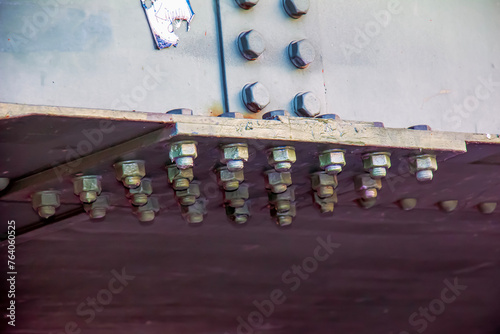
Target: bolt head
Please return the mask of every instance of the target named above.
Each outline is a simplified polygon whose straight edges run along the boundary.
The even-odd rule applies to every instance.
[[[79,197],[81,202],[84,203],[91,203],[97,200],[98,195],[96,192],[92,191],[84,191],[80,193]]]
[[[408,211],[412,210],[416,207],[417,203],[417,199],[415,198],[403,198],[405,199],[401,199],[399,202],[400,205],[403,210]]]
[[[320,207],[321,213],[333,212],[334,208],[334,204],[335,204],[339,201],[335,192],[330,196],[325,197],[321,198],[318,192],[314,192],[314,203],[318,205]]]
[[[56,208],[53,206],[40,206],[37,211],[39,216],[45,219],[46,219],[56,214]]]
[[[294,66],[300,69],[303,69],[307,67],[314,61],[315,57],[315,50],[312,44],[308,40],[304,39],[299,41],[295,41],[290,44],[288,49],[289,57]]]
[[[437,156],[430,154],[417,155],[419,156],[410,157],[409,160],[410,173],[415,174],[417,178],[417,180],[422,182],[429,181],[433,180],[433,171],[436,171],[438,169],[436,157]]]
[[[140,222],[150,222],[154,220],[155,218],[155,212],[151,210],[146,210],[148,211],[143,211],[137,214],[137,216]]]
[[[132,208],[133,212],[138,218],[140,222],[148,222],[152,221],[155,217],[155,213],[159,212],[159,204],[157,198],[153,197],[150,197],[145,205],[139,206],[135,206]]]
[[[142,179],[139,186],[135,188],[129,189],[128,188],[125,195],[129,198],[133,196],[133,195],[142,194],[146,195],[147,196],[151,195],[153,191],[152,186],[151,180],[147,178],[143,178],[145,179]]]
[[[291,146],[281,146],[279,147],[273,147],[267,151],[268,159],[268,163],[275,168],[276,172],[284,172],[288,171],[296,160],[296,155],[295,148]]]
[[[319,156],[320,167],[325,170],[328,174],[335,175],[341,172],[343,167],[346,165],[344,151],[339,149],[331,149],[322,152]]]
[[[106,215],[106,209],[104,208],[93,208],[95,209],[91,209],[88,214],[91,219],[101,219],[105,217]]]
[[[84,209],[89,215],[91,219],[99,219],[104,217],[106,213],[107,207],[108,209],[110,205],[108,196],[104,195],[99,195],[95,201],[89,204],[84,204]]]
[[[247,10],[253,7],[258,4],[259,0],[235,0],[238,6],[243,9]]]
[[[9,178],[1,177],[0,180],[0,191],[4,190],[8,185],[10,183],[10,179]]]
[[[221,147],[221,157],[220,162],[227,165],[229,171],[237,171],[243,169],[244,165],[244,162],[248,161],[249,156],[248,145],[246,144],[228,144],[230,145],[225,145]]]
[[[255,113],[265,108],[270,102],[270,95],[268,89],[264,85],[259,82],[254,83],[245,85],[242,91],[242,98],[243,102],[248,110]]]
[[[449,213],[453,211],[457,208],[458,204],[458,200],[445,200],[447,201],[443,201],[439,202],[439,207],[445,212]]]
[[[300,93],[295,96],[294,101],[295,112],[303,116],[308,117],[313,117],[319,114],[321,110],[321,105],[319,100],[314,93],[310,92],[306,92],[304,93]]]
[[[309,0],[283,0],[283,5],[286,12],[291,18],[297,19],[306,14],[307,14],[308,10],[309,10],[310,4]]]
[[[240,183],[244,181],[244,174],[243,170],[234,171],[230,171],[227,166],[222,166],[217,168],[216,172],[218,180],[218,184],[226,190],[230,191],[238,189]]]
[[[82,202],[85,203],[90,203],[94,201],[101,192],[102,188],[101,187],[101,176],[95,175],[88,175],[86,176],[82,176],[73,178],[73,186],[75,195],[79,195]],[[91,193],[88,198],[84,193]]]
[[[197,198],[200,197],[201,193],[200,191],[199,184],[195,183],[191,183],[187,189],[183,190],[179,190],[175,192],[180,204],[183,205],[187,206],[191,205],[195,203]]]
[[[311,175],[311,180],[312,188],[314,191],[323,192],[332,192],[333,195],[333,191],[338,185],[338,181],[336,175],[332,175],[328,174],[325,172],[316,172]],[[326,197],[324,196],[319,196],[322,197]]]
[[[375,179],[379,179],[385,177],[387,173],[387,169],[391,167],[390,154],[389,152],[376,152],[374,153],[369,153],[362,156],[364,168],[365,170],[370,172],[371,177]]]
[[[362,198],[358,200],[358,203],[362,208],[366,209],[370,209],[371,207],[375,206],[377,200],[376,198],[372,198],[366,199]]]
[[[194,164],[194,160],[197,156],[197,149],[195,141],[179,141],[181,142],[176,142],[171,145],[169,155],[170,159],[175,162],[179,169],[185,169],[192,168]]]
[[[130,188],[134,188],[139,186],[142,178],[146,175],[145,166],[145,162],[141,160],[129,160],[131,161],[126,161],[115,163],[113,166],[115,170],[116,177],[118,181],[122,181],[125,187]]]
[[[278,172],[274,170],[270,170],[265,172],[266,186],[267,189],[271,189],[273,193],[282,193],[286,191],[288,186],[292,184],[291,172]]]
[[[239,35],[238,39],[238,43],[239,49],[244,58],[248,60],[256,60],[265,50],[265,41],[262,35],[258,32],[254,30],[248,30],[250,31],[243,32]]]
[[[53,207],[54,209],[59,207],[60,205],[59,192],[57,191],[50,190],[46,191],[41,191],[33,194],[32,197],[32,205],[35,210],[38,210],[39,207],[47,206],[48,207]]]
[[[174,190],[181,190],[189,188],[189,183],[194,179],[193,168],[179,169],[176,164],[171,164],[166,166],[168,179],[169,183],[171,183]]]
[[[478,205],[478,207],[479,211],[484,214],[490,214],[494,212],[497,206],[497,203],[495,202],[483,202]]]
[[[293,221],[293,217],[286,215],[281,215],[277,217],[277,222],[278,226],[282,227],[291,225]]]

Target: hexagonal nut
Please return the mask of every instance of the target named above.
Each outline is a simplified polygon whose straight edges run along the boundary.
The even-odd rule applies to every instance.
[[[158,201],[158,199],[154,197],[150,197],[145,205],[139,206],[134,206],[132,207],[132,211],[138,218],[140,222],[149,222],[153,221],[156,215],[159,211],[160,209]]]
[[[356,191],[361,193],[364,199],[376,198],[378,190],[382,189],[382,184],[380,179],[374,179],[368,174],[359,174],[354,177],[354,186]]]
[[[54,215],[56,210],[60,205],[60,200],[59,198],[60,192],[51,190],[46,191],[42,191],[32,194],[32,206],[34,210],[38,212],[39,215],[43,218],[48,218]]]
[[[249,155],[248,145],[244,143],[236,143],[234,144],[229,144],[221,146],[221,155],[220,162],[227,165],[228,170],[233,172],[241,170],[244,168],[244,162],[248,161]]]
[[[168,181],[172,186],[174,190],[183,190],[188,188],[190,183],[194,177],[193,168],[179,169],[176,164],[171,164],[166,166],[167,171]]]
[[[290,43],[288,48],[288,52],[290,60],[294,66],[300,69],[303,69],[307,67],[314,61],[315,57],[315,50],[313,45],[307,40],[303,39],[304,40],[295,41]]]
[[[345,151],[340,149],[330,149],[322,152],[319,156],[320,167],[328,174],[335,175],[341,172],[343,168],[346,164],[345,157]]]
[[[228,206],[235,207],[242,207],[245,203],[245,202],[249,197],[248,185],[244,184],[241,184],[237,190],[231,191],[225,191],[224,194],[224,204],[225,202]]]
[[[391,168],[391,162],[390,158],[391,154],[390,152],[376,152],[372,153],[369,153],[362,156],[363,164],[365,170],[370,172],[371,178],[380,178],[385,177],[387,173],[387,169]]]
[[[104,218],[110,205],[109,197],[106,195],[101,195],[96,198],[98,199],[92,203],[83,205],[85,211],[89,216],[92,219],[100,219]]]
[[[201,194],[200,190],[199,185],[198,183],[191,183],[187,189],[183,190],[179,190],[175,191],[176,196],[178,200],[180,205],[186,206],[193,205],[196,201],[197,198],[199,198]]]
[[[304,93],[300,93],[295,96],[293,102],[294,108],[296,113],[303,116],[308,117],[313,117],[317,115],[321,112],[321,104],[319,100],[314,93],[310,92],[306,92]]]
[[[314,192],[314,202],[320,209],[321,213],[329,213],[333,212],[334,208],[334,206],[338,201],[337,195],[334,191],[333,195],[326,197],[320,197],[317,192]]]
[[[235,208],[228,205],[225,206],[226,214],[230,221],[236,224],[243,224],[247,222],[250,216],[250,211],[247,203],[246,202],[243,206]]]
[[[265,177],[266,185],[266,189],[270,189],[274,193],[282,193],[286,191],[288,187],[292,184],[292,178],[290,172],[277,172],[274,170],[269,170],[264,173]]]
[[[191,224],[198,224],[202,222],[204,214],[206,214],[206,209],[204,201],[200,200],[197,200],[193,205],[187,206],[181,206],[181,214],[186,221]]]
[[[80,200],[84,203],[90,203],[96,200],[98,195],[102,192],[101,181],[101,176],[95,175],[88,175],[86,176],[81,176],[73,178],[73,182],[74,194],[80,197]]]
[[[197,141],[180,141],[178,142],[172,143],[170,148],[169,155],[170,159],[175,162],[179,169],[186,169],[194,167],[194,160],[197,156]]]
[[[415,156],[409,158],[409,163],[410,173],[416,175],[419,181],[429,181],[433,179],[433,172],[438,169],[436,155],[430,154],[424,154]]]
[[[259,0],[235,0],[236,4],[241,8],[247,10],[253,7],[258,4]]]
[[[270,95],[268,89],[264,85],[259,82],[253,82],[255,83],[245,85],[242,91],[242,100],[244,104],[248,110],[255,113],[260,111],[266,107],[270,102]]]
[[[283,6],[287,14],[292,18],[297,19],[306,14],[307,14],[310,5],[309,0],[283,0]]]
[[[146,175],[145,166],[145,162],[142,160],[129,160],[129,161],[116,162],[113,166],[115,170],[116,178],[119,181],[123,182],[124,186],[128,188],[135,188],[139,186],[142,178]]]
[[[271,191],[268,192],[268,196],[270,205],[274,207],[274,209],[278,212],[284,212],[289,211],[292,205],[292,202],[296,201],[295,200],[295,190],[292,186],[292,188],[287,188],[286,192],[280,193],[274,193]]]
[[[294,202],[291,202],[291,205],[289,210],[284,212],[278,212],[275,208],[271,208],[271,215],[274,219],[278,226],[282,227],[291,225],[293,219],[296,215],[296,206]]]
[[[238,46],[242,56],[248,60],[254,60],[258,58],[265,50],[266,46],[265,45],[265,41],[263,37],[260,33],[255,30],[250,30],[241,33],[238,38]]]
[[[145,205],[148,201],[148,196],[150,196],[151,195],[153,191],[151,181],[152,180],[144,178],[146,179],[143,179],[140,186],[136,188],[132,189],[127,189],[126,192],[126,197],[130,199],[132,205],[138,206]]]
[[[216,169],[216,173],[219,186],[228,191],[232,191],[238,189],[240,183],[244,181],[244,174],[243,170],[234,171],[230,171],[227,166],[221,166]]]
[[[296,160],[296,155],[295,148],[291,146],[282,146],[278,147],[274,147],[268,150],[267,149],[268,163],[274,167],[277,172],[283,172],[288,171]]]
[[[311,175],[311,181],[312,189],[322,198],[330,196],[334,194],[334,190],[338,185],[338,183],[336,175],[331,175],[324,172],[316,172]]]

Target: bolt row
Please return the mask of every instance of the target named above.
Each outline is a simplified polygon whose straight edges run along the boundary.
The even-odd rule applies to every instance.
[[[283,0],[282,2],[283,8],[290,17],[294,19],[298,19],[307,13],[309,9],[310,4],[309,0]],[[252,8],[258,4],[259,0],[235,0],[236,3],[241,9],[248,10]]]

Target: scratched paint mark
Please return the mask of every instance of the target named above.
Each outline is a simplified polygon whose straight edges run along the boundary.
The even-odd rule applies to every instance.
[[[145,11],[150,27],[155,39],[156,44],[159,49],[163,49],[172,46],[176,47],[179,40],[178,36],[174,32],[174,24],[177,29],[182,21],[187,21],[187,30],[189,31],[190,27],[190,23],[194,16],[194,13],[189,0],[140,0]]]

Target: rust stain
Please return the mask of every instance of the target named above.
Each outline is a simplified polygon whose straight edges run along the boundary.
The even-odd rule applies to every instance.
[[[212,116],[218,116],[222,114],[223,113],[223,109],[222,104],[218,102],[214,102],[213,104],[208,107],[209,115]]]

